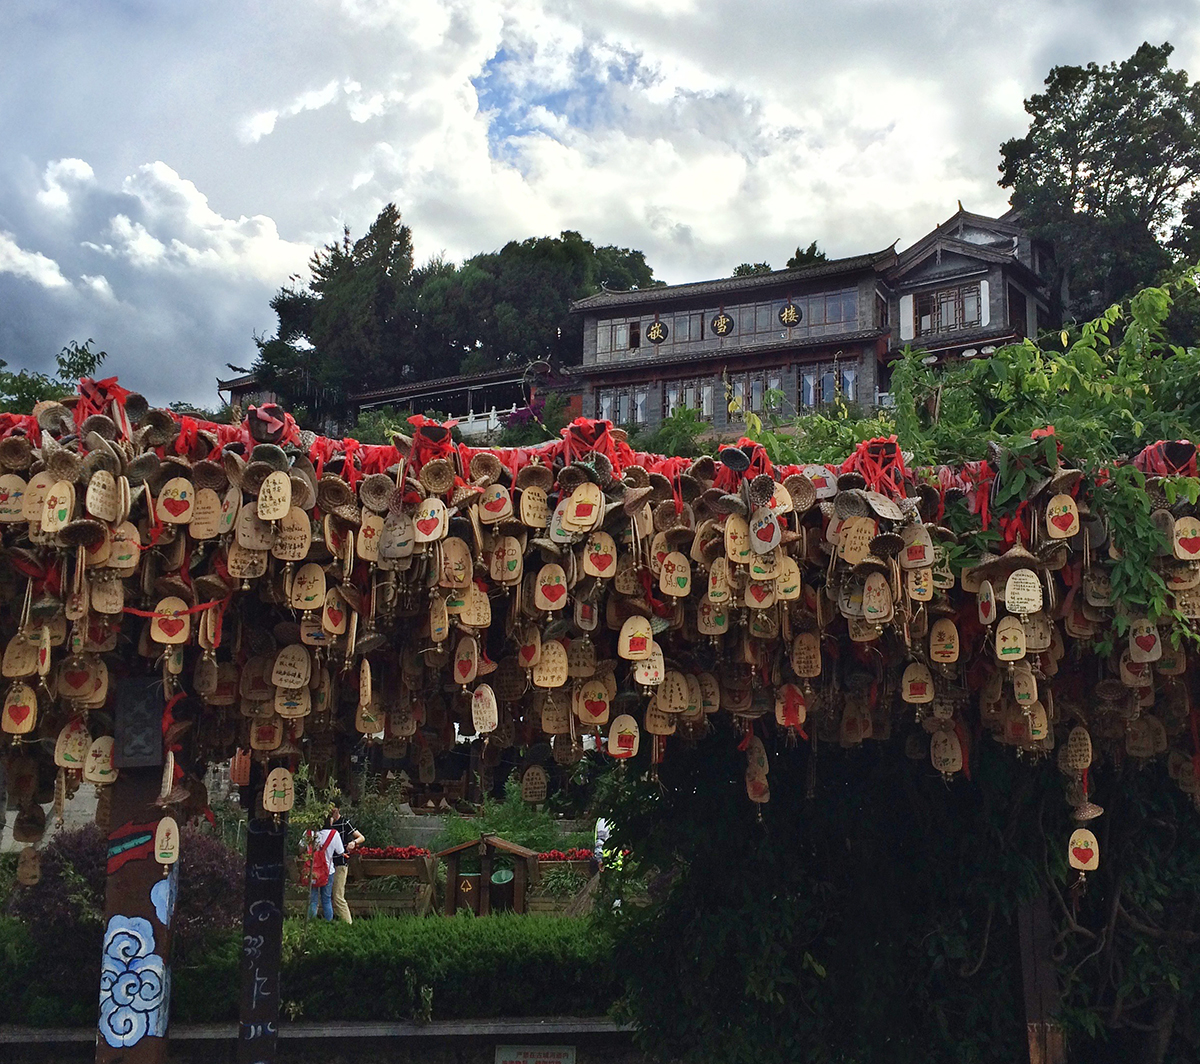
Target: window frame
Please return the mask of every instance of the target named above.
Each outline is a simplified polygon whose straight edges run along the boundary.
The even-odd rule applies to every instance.
[[[980,327],[982,323],[982,291],[980,281],[976,281],[938,288],[914,294],[913,311],[914,337],[922,337]],[[968,296],[974,296],[974,319],[968,319],[966,313]],[[947,324],[945,310],[948,306],[953,320]],[[923,325],[923,317],[929,317],[929,327]]]

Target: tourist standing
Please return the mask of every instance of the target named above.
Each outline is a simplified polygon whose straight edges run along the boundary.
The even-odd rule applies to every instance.
[[[326,819],[324,826],[321,830],[306,832],[303,844],[311,861],[311,865],[308,878],[310,887],[309,916],[315,916],[319,906],[326,921],[333,921],[332,895],[333,879],[333,857],[345,851],[340,835],[333,827],[333,818],[331,814]]]
[[[332,827],[340,836],[344,851],[333,858],[332,904],[334,912],[339,919],[348,924],[352,923],[352,916],[345,897],[345,888],[348,871],[348,854],[355,851],[366,839],[342,813],[338,805],[334,804],[331,809]]]

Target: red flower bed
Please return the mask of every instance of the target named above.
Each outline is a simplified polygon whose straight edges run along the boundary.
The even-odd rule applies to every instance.
[[[539,861],[547,862],[558,861],[581,861],[593,859],[593,850],[589,848],[570,848],[565,852],[557,849],[537,854]]]
[[[390,846],[386,847],[360,847],[353,852],[366,859],[410,859],[431,856],[431,851],[425,848],[416,846]]]

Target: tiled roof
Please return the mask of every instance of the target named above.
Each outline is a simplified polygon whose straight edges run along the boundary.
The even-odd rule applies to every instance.
[[[1010,324],[1002,324],[970,329],[958,330],[938,335],[914,338],[910,341],[903,341],[895,351],[902,350],[904,346],[909,345],[915,350],[925,350],[934,353],[951,348],[992,343],[998,345],[1016,340],[1016,333]]]
[[[369,390],[348,396],[351,401],[373,400],[383,398],[397,398],[457,386],[467,387],[477,385],[516,382],[522,381],[526,370],[526,366],[521,366],[470,374],[462,374],[428,380],[409,382]]]
[[[251,372],[244,375],[227,380],[217,379],[218,390],[223,391],[235,388],[252,387],[259,383],[257,373]]]
[[[617,361],[574,367],[564,370],[572,376],[585,378],[642,369],[698,362],[711,362],[791,350],[841,346],[847,343],[865,341],[888,335],[888,329],[870,329],[828,336],[798,338],[740,347],[724,347],[701,351],[689,351],[666,356]]]
[[[571,308],[573,312],[583,312],[595,309],[661,303],[671,300],[711,295],[723,295],[748,291],[795,282],[799,283],[827,276],[878,268],[882,265],[890,265],[896,257],[893,249],[889,248],[882,251],[819,263],[801,268],[780,270],[743,277],[727,278],[619,292],[605,291],[574,302]]]

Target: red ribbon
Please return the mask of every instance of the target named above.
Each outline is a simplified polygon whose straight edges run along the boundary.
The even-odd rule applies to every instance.
[[[140,618],[153,618],[170,619],[179,616],[196,614],[212,608],[222,608],[231,600],[232,594],[222,599],[212,600],[190,608],[170,613],[163,613],[141,610],[131,607],[124,607],[123,612]]]
[[[185,697],[182,691],[172,697],[166,704],[163,711],[162,724],[162,730],[164,742],[170,728],[174,723],[174,707]],[[175,761],[174,765],[173,780],[177,780],[183,777],[184,773],[179,763]],[[182,752],[182,744],[175,743],[168,748],[173,752]]]
[[[78,385],[78,398],[74,406],[73,417],[77,431],[81,428],[84,421],[93,414],[110,414],[111,405],[114,401],[123,408],[129,391],[117,385],[116,376],[97,381],[85,377],[80,379]]]
[[[27,437],[33,447],[41,447],[41,429],[35,416],[6,413],[1,413],[0,418],[0,438],[16,435],[23,435]]]
[[[867,489],[894,497],[905,497],[905,481],[909,475],[905,468],[903,456],[895,435],[860,442],[853,453],[842,464],[840,472],[856,472],[863,476]]]

